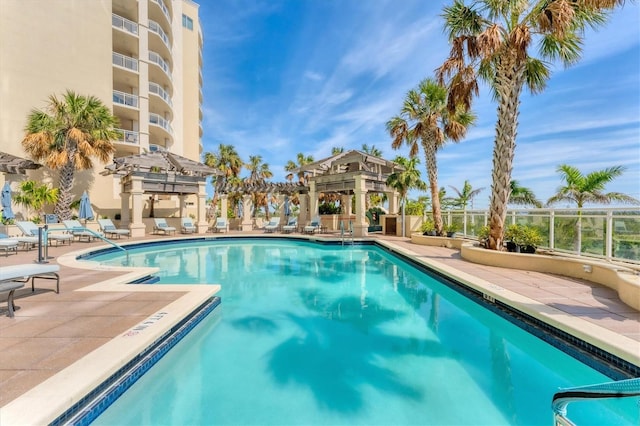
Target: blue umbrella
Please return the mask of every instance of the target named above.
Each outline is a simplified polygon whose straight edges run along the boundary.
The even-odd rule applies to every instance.
[[[285,196],[284,205],[284,215],[287,216],[287,217],[291,215],[290,202],[290,200],[288,196]]]
[[[86,191],[85,191],[82,196],[80,200],[79,213],[79,218],[86,220],[93,220],[94,216],[92,211],[90,202],[89,197]]]
[[[2,217],[5,219],[13,219],[15,216],[12,211],[11,204],[11,190],[9,182],[5,182],[5,184],[2,190],[1,197]]]

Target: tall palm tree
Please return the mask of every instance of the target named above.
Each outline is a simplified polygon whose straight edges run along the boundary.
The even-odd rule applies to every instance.
[[[25,129],[26,134],[22,141],[23,148],[34,159],[45,163],[47,167],[59,171],[58,198],[53,211],[62,220],[72,219],[70,206],[73,201],[72,191],[76,171],[93,168],[93,159],[97,158],[101,163],[106,163],[116,151],[112,141],[118,139],[120,135],[116,128],[118,120],[111,112],[97,97],[79,95],[68,89],[62,98],[51,95],[45,111],[35,109],[30,112]]]
[[[537,199],[534,193],[531,189],[526,187],[520,186],[517,180],[511,180],[510,185],[510,191],[509,204],[524,206],[533,206],[537,208],[543,207],[543,203]]]
[[[333,147],[331,153],[332,156],[339,154],[344,152],[344,148],[342,147]]]
[[[458,196],[451,200],[453,206],[460,208],[466,211],[468,204],[472,202],[472,209],[473,207],[473,200],[485,187],[474,189],[468,180],[465,180],[463,186],[462,190],[450,185],[448,186],[453,189]]]
[[[581,249],[582,217],[581,217],[582,209],[586,203],[593,203],[608,204],[614,201],[625,203],[640,203],[640,201],[626,194],[615,192],[611,192],[607,193],[603,192],[606,184],[618,177],[624,172],[625,168],[621,166],[616,166],[592,172],[586,175],[582,174],[578,168],[565,164],[558,166],[557,170],[565,184],[565,185],[558,188],[558,192],[546,202],[550,205],[563,201],[568,201],[576,204],[578,211],[578,219],[576,225],[576,249],[579,253]]]
[[[490,231],[488,247],[497,251],[502,247],[502,243],[516,143],[520,98],[523,87],[527,86],[533,94],[543,90],[550,75],[549,65],[558,59],[567,66],[577,62],[580,56],[585,27],[598,27],[606,21],[606,9],[622,4],[625,0],[556,0],[510,1],[478,0],[467,6],[463,0],[454,0],[453,5],[444,9],[445,27],[452,45],[449,57],[437,71],[439,81],[451,77],[451,89],[448,104],[451,111],[460,104],[470,106],[472,97],[478,93],[478,77],[488,82],[498,103],[498,111],[493,156],[492,189],[490,205]],[[532,44],[537,36],[540,42],[539,58],[530,56]]]
[[[226,185],[228,182],[232,181],[236,182],[244,164],[233,145],[220,144],[216,153],[206,152],[204,156],[204,163],[208,166],[217,169],[223,173],[223,176],[214,176],[212,183],[215,189],[216,188]],[[219,199],[219,194],[216,189],[212,201],[212,206],[216,207]]]
[[[303,166],[314,162],[314,158],[310,155],[306,156],[302,153],[298,153],[295,161],[290,160],[286,163],[285,167],[285,171],[290,172],[286,177],[287,180],[292,181],[294,176],[293,171],[302,167]],[[303,171],[299,171],[297,175],[298,180],[301,184],[305,184],[307,181],[307,176]]]
[[[386,184],[399,192],[402,209],[402,219],[403,229],[402,235],[404,238],[404,221],[406,200],[408,191],[412,189],[426,190],[427,187],[425,183],[421,178],[421,174],[417,167],[420,162],[420,160],[415,156],[409,159],[398,155],[393,161],[403,167],[403,170],[394,172],[387,177]]]
[[[273,177],[273,174],[270,169],[268,164],[262,162],[262,157],[258,155],[254,156],[250,156],[249,161],[245,167],[249,170],[250,174],[246,181],[251,184],[259,186],[265,183],[269,179]],[[255,205],[254,216],[257,212],[258,208],[263,207],[265,208],[265,214],[268,215],[268,194],[265,192],[253,192],[252,195],[254,207]]]
[[[443,235],[444,231],[441,210],[440,199],[438,195],[438,177],[436,153],[442,147],[448,139],[458,143],[466,134],[467,127],[475,121],[475,115],[460,107],[452,113],[447,109],[447,88],[430,79],[424,79],[417,88],[409,91],[404,102],[400,115],[394,117],[386,123],[386,127],[393,139],[392,144],[392,149],[399,149],[405,142],[410,148],[409,157],[416,157],[421,143],[425,156],[432,201],[432,211],[435,228],[438,235]]]
[[[373,156],[381,158],[382,156],[382,151],[374,146],[373,144],[370,148],[367,144],[363,144],[362,146],[362,150],[363,152]]]

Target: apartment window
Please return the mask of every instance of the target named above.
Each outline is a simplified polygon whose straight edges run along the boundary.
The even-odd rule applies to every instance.
[[[183,14],[182,17],[182,26],[190,30],[193,30],[193,20],[189,17],[188,16]]]

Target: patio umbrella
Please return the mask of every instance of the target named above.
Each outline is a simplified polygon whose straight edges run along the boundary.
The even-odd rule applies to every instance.
[[[79,213],[79,218],[86,220],[92,220],[94,217],[91,207],[89,196],[85,190],[80,200]]]
[[[9,182],[5,182],[5,184],[2,190],[1,197],[2,217],[5,219],[12,219],[15,217],[11,207],[11,201],[12,199],[11,194],[11,190]]]
[[[291,215],[290,202],[290,200],[288,196],[285,196],[284,203],[284,215],[288,217],[289,216]]]

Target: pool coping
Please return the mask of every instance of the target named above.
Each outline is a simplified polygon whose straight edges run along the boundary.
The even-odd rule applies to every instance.
[[[59,264],[79,269],[122,271],[124,275],[81,288],[75,291],[122,291],[124,284],[127,291],[177,291],[186,293],[146,319],[25,393],[0,409],[0,424],[46,424],[52,422],[73,405],[102,383],[123,365],[142,352],[219,291],[220,286],[202,285],[175,285],[165,284],[158,286],[126,283],[156,272],[157,268],[138,267],[134,268],[99,266],[86,260],[80,262],[76,258],[84,254],[96,251],[102,247],[94,247],[63,254],[57,260]],[[355,240],[377,245],[404,256],[437,272],[450,276],[466,286],[542,321],[636,365],[640,365],[640,342],[572,316],[559,310],[419,254],[390,241],[368,238]],[[259,235],[223,235],[214,237],[181,238],[177,241],[199,240],[263,238]],[[339,242],[341,238],[310,236],[277,236],[283,239],[311,240],[318,242]],[[158,243],[158,240],[139,240],[133,244]]]

